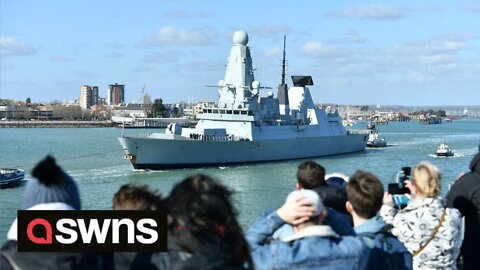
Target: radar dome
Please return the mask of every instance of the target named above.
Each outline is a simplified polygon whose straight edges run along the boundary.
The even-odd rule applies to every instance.
[[[259,88],[260,86],[260,82],[258,81],[253,81],[252,84],[252,88],[255,89]]]
[[[248,42],[248,37],[247,33],[243,30],[239,30],[235,32],[233,36],[233,40],[234,44],[241,45],[246,45]]]

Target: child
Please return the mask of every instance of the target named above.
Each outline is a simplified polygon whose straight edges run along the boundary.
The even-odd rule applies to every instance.
[[[147,185],[138,185],[126,184],[121,186],[114,196],[113,201],[113,210],[154,210],[158,209],[160,202],[162,198],[160,193],[155,190],[150,190]]]

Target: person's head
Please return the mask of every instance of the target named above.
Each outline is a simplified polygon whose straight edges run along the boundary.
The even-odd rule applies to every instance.
[[[304,222],[305,223],[322,224],[326,212],[325,207],[318,193],[312,190],[304,189],[298,189],[300,190],[295,190],[290,193],[287,197],[285,202],[286,204],[290,203],[294,203],[296,201],[301,198],[305,198],[315,209],[315,211],[310,218],[310,219]]]
[[[360,217],[364,219],[369,219],[375,216],[382,206],[384,191],[382,184],[376,176],[371,173],[359,170],[357,170],[353,176],[349,180],[346,186],[347,200],[346,205],[347,211],[352,212],[352,210]]]
[[[241,263],[248,262],[251,266],[251,259],[248,246],[236,217],[237,214],[231,200],[232,191],[208,176],[201,174],[197,174],[188,177],[174,186],[167,200],[167,209],[170,219],[170,230],[186,229],[196,239],[200,242],[205,241],[220,241],[230,247],[234,262]]]
[[[300,188],[309,189],[313,189],[320,186],[326,185],[325,178],[325,168],[319,164],[311,160],[308,160],[303,162],[298,166],[297,177],[298,184]]]
[[[115,194],[112,202],[112,206],[113,210],[156,210],[162,198],[159,192],[155,190],[150,190],[147,185],[140,185],[126,184],[121,186],[119,190]]]
[[[48,156],[39,162],[32,171],[33,178],[28,183],[25,190],[22,205],[22,209],[28,209],[38,204],[53,203],[64,203],[72,207],[77,210],[81,210],[81,202],[78,188],[74,180],[57,165],[54,158],[50,156]]]
[[[441,175],[437,167],[428,162],[423,162],[419,163],[413,170],[412,175],[412,183],[416,191],[411,191],[423,197],[428,198],[436,197],[440,193],[441,187],[440,181],[441,179]]]

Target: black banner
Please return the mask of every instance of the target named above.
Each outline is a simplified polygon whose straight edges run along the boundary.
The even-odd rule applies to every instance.
[[[98,210],[86,211],[66,211],[18,210],[18,252],[25,252],[152,252],[158,252],[167,251],[167,222],[166,211],[159,210],[155,211]]]

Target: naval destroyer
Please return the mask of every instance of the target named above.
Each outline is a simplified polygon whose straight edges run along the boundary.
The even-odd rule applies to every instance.
[[[285,38],[283,54],[282,75],[276,98],[270,91],[263,97],[260,90],[267,88],[261,86],[259,81],[255,80],[250,50],[248,46],[248,34],[241,29],[233,34],[233,44],[227,61],[224,79],[218,82],[219,101],[216,105],[203,104],[201,113],[196,115],[198,122],[194,128],[184,128],[174,123],[169,124],[163,133],[153,133],[147,136],[133,137],[121,136],[119,140],[126,153],[125,158],[129,160],[135,169],[164,169],[242,164],[307,158],[348,153],[365,150],[368,135],[360,132],[354,133],[345,129],[338,111],[332,111],[316,108],[308,87],[314,83],[310,76],[292,76],[293,86],[288,87],[285,80]]]

